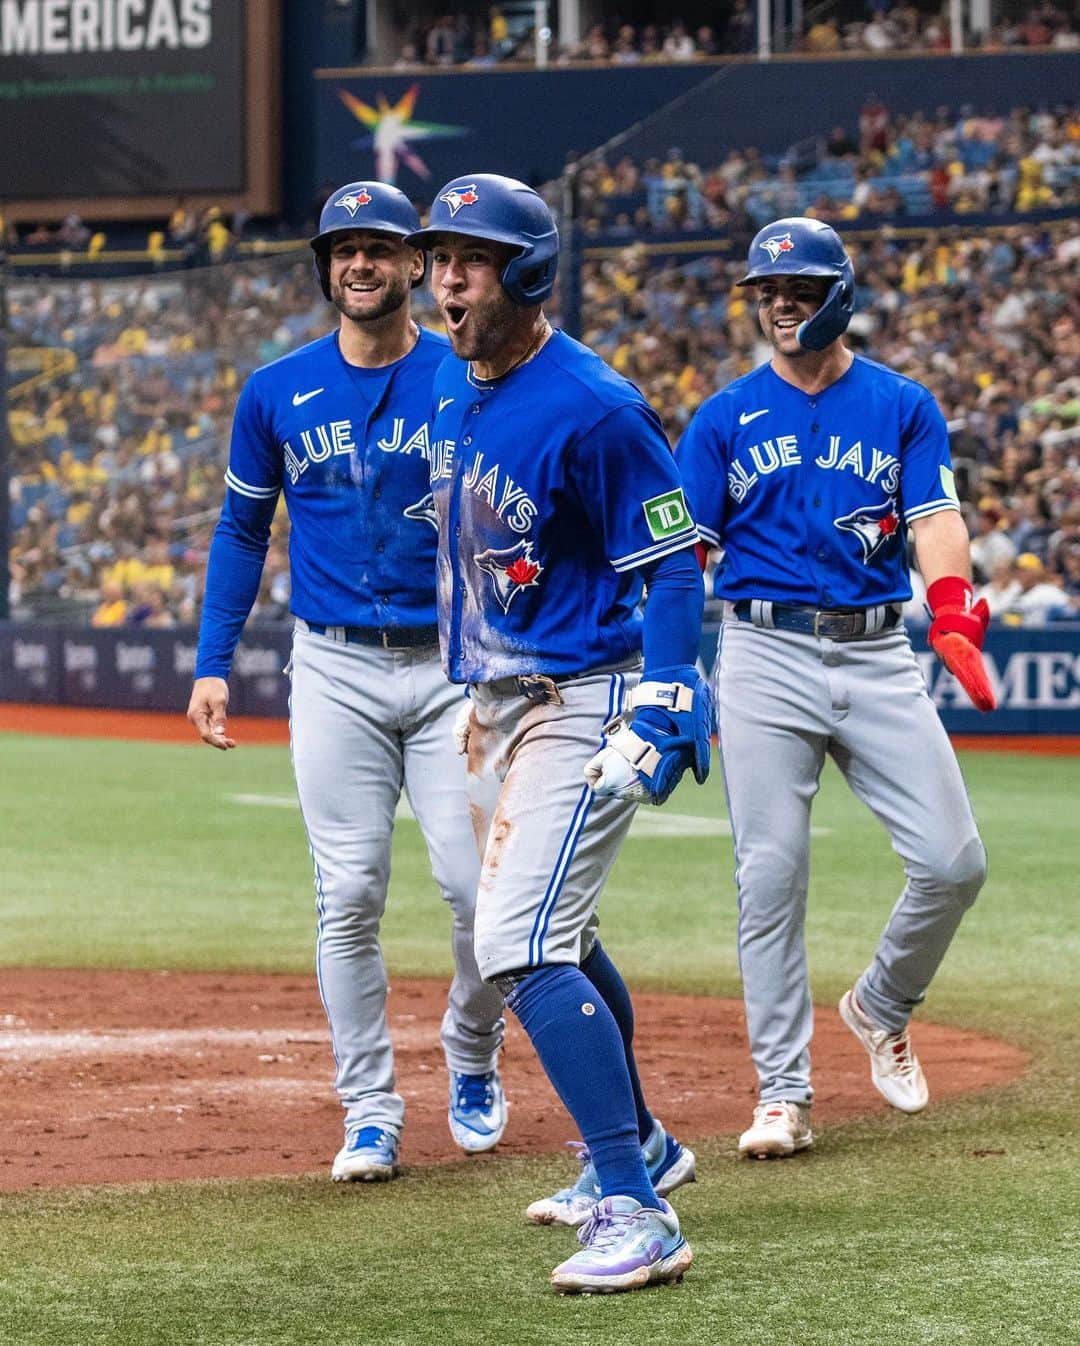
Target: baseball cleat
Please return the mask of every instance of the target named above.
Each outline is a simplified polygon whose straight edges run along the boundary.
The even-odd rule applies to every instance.
[[[755,1107],[752,1126],[742,1133],[739,1142],[740,1157],[766,1159],[773,1157],[787,1157],[794,1153],[811,1147],[813,1143],[809,1107],[786,1101],[768,1101]]]
[[[391,1180],[398,1175],[398,1138],[391,1132],[375,1126],[354,1126],[346,1132],[346,1143],[334,1159],[331,1178],[336,1182],[366,1181],[371,1182]]]
[[[662,1200],[658,1209],[642,1207],[636,1199],[626,1196],[612,1196],[599,1201],[577,1235],[584,1248],[552,1270],[551,1285],[560,1293],[610,1293],[640,1288],[652,1283],[678,1283],[693,1261],[692,1250],[681,1234],[677,1215],[669,1204]]]
[[[929,1090],[921,1067],[913,1051],[907,1027],[899,1033],[888,1033],[866,1015],[856,998],[853,990],[848,990],[839,1002],[839,1013],[844,1022],[860,1041],[870,1056],[872,1081],[876,1089],[892,1106],[905,1113],[913,1114],[922,1111],[929,1102]]]
[[[451,1134],[456,1144],[465,1152],[471,1154],[483,1153],[494,1148],[502,1137],[507,1123],[508,1107],[497,1069],[484,1074],[474,1075],[450,1072],[450,1086],[448,1120]]]
[[[549,1197],[537,1200],[527,1207],[526,1216],[529,1221],[539,1224],[579,1227],[587,1220],[593,1208],[601,1198],[599,1180],[586,1147],[579,1142],[569,1142],[578,1151],[583,1169],[573,1187],[561,1189]],[[666,1132],[658,1120],[649,1138],[642,1147],[642,1155],[651,1182],[658,1196],[666,1196],[677,1188],[696,1179],[694,1154]]]

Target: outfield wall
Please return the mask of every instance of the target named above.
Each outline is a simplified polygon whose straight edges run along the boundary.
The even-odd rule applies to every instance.
[[[194,628],[147,631],[4,622],[0,627],[0,701],[184,713],[188,700],[195,660],[197,634]],[[913,631],[913,643],[932,697],[948,730],[955,733],[1080,735],[1080,623],[1056,623],[1040,628],[991,628],[986,641],[987,669],[1001,708],[989,717],[976,712],[956,681],[925,646],[925,627]],[[230,683],[230,712],[239,715],[287,716],[288,681],[283,672],[290,655],[291,631],[287,625],[250,627],[238,650]],[[710,668],[715,651],[717,626],[709,625],[702,636],[702,661]]]

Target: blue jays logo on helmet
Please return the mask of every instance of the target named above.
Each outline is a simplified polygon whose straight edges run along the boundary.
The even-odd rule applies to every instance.
[[[559,235],[553,214],[539,194],[523,182],[499,175],[475,173],[461,176],[444,185],[433,202],[427,227],[410,235],[406,241],[429,250],[444,236],[462,235],[509,246],[514,253],[501,269],[500,281],[511,302],[525,307],[540,304],[550,297],[554,287],[558,261]]]
[[[373,197],[362,186],[358,192],[348,192],[340,197],[334,202],[334,206],[345,208],[353,218],[359,209],[372,203]]]
[[[526,588],[537,587],[544,568],[532,558],[533,544],[529,541],[520,541],[512,547],[504,549],[489,549],[474,556],[475,563],[490,576],[496,598],[504,613],[508,611],[513,599]]]
[[[755,285],[769,276],[809,276],[829,279],[833,282],[817,312],[796,330],[796,339],[805,350],[822,351],[841,336],[848,326],[854,311],[854,269],[840,237],[831,226],[822,221],[801,217],[791,217],[774,221],[760,230],[750,245],[747,274],[736,284],[744,286]],[[768,260],[760,260],[763,252]]]
[[[776,262],[783,253],[793,251],[795,246],[791,239],[790,232],[761,241],[759,246],[767,252],[772,262]]]
[[[895,500],[890,500],[881,505],[860,508],[847,515],[834,520],[834,525],[842,531],[853,533],[858,537],[862,548],[864,565],[872,559],[900,532],[900,522]]]
[[[440,195],[438,199],[444,202],[449,206],[451,217],[456,216],[461,207],[476,204],[480,199],[475,184],[470,184],[460,188],[452,188]]]

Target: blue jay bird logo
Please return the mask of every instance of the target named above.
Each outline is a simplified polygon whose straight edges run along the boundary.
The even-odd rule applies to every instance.
[[[403,510],[403,516],[415,521],[427,522],[438,532],[438,525],[433,494],[430,492],[414,504],[407,507]]]
[[[783,253],[794,250],[795,246],[791,239],[790,232],[772,237],[762,241],[759,246],[767,252],[771,262],[775,263]]]
[[[894,499],[881,505],[860,508],[847,515],[834,520],[834,525],[840,530],[853,533],[858,537],[862,547],[864,564],[869,562],[900,530],[900,522]]]
[[[449,190],[440,196],[439,200],[445,202],[450,209],[452,219],[463,206],[474,204],[480,199],[475,184],[471,184],[464,187]]]
[[[475,563],[491,577],[495,596],[504,613],[508,612],[511,603],[516,595],[525,588],[536,587],[544,568],[532,559],[533,543],[528,541],[520,541],[511,548],[487,550],[474,556]]]

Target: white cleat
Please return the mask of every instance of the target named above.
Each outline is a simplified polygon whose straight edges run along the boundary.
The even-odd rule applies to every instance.
[[[921,1067],[911,1045],[908,1028],[899,1033],[888,1033],[866,1015],[856,999],[853,990],[848,990],[839,1002],[839,1013],[844,1022],[864,1046],[870,1058],[872,1081],[876,1090],[895,1108],[910,1115],[924,1110],[929,1100],[929,1090]]]
[[[759,1104],[755,1109],[752,1126],[742,1133],[739,1142],[739,1153],[741,1157],[762,1159],[787,1157],[812,1146],[813,1138],[810,1126],[810,1110],[808,1106],[785,1101],[771,1101]]]

